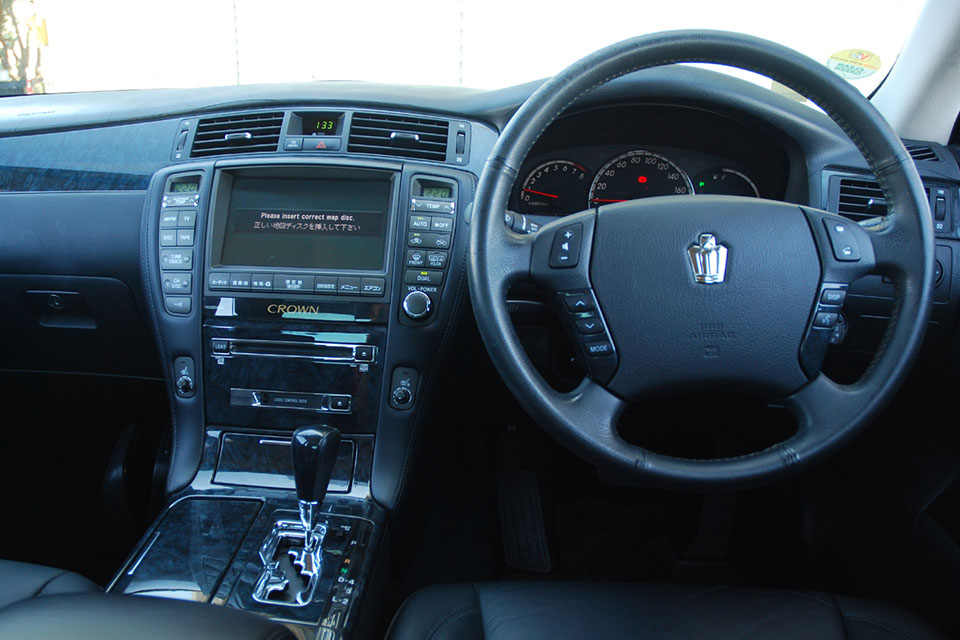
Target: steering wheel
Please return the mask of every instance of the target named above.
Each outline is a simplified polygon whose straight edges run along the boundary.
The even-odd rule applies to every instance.
[[[469,259],[469,286],[478,327],[495,366],[524,409],[545,429],[574,452],[597,466],[620,473],[645,476],[650,483],[680,489],[735,488],[760,484],[798,472],[851,439],[881,410],[902,383],[921,345],[931,305],[934,256],[933,229],[925,192],[912,160],[890,125],[857,90],[815,61],[775,43],[738,34],[712,31],[676,31],[637,37],[606,47],[573,64],[537,89],[506,125],[483,170],[474,206]],[[716,63],[757,72],[796,90],[819,105],[849,135],[874,173],[888,205],[888,214],[867,227],[813,207],[753,198],[698,195],[654,197],[593,208],[551,222],[532,235],[515,234],[503,224],[508,200],[523,160],[542,132],[578,98],[616,77],[642,69],[680,62]],[[772,447],[735,458],[687,459],[660,454],[625,441],[616,426],[628,403],[671,388],[723,390],[731,388],[755,390],[786,407],[798,421],[796,434]],[[849,283],[874,272],[890,277],[896,288],[894,307],[879,350],[860,380],[848,386],[836,383],[819,371]],[[508,287],[524,279],[549,290],[588,374],[575,390],[561,393],[550,386],[529,360],[511,323],[506,300]],[[711,407],[690,407],[709,421]]]

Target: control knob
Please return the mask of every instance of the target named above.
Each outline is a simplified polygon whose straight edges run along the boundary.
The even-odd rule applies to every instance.
[[[406,295],[402,303],[403,309],[407,316],[416,320],[422,320],[427,318],[432,312],[432,302],[429,296],[425,293],[421,291],[412,291]]]
[[[393,390],[393,400],[396,405],[406,405],[411,401],[412,397],[411,391],[408,388],[400,386]]]
[[[186,375],[182,375],[176,382],[176,387],[179,394],[185,396],[191,394],[194,390],[194,382],[192,378]]]

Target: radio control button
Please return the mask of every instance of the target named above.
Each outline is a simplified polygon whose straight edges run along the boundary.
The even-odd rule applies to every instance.
[[[817,312],[813,323],[815,327],[826,328],[833,328],[837,323],[839,314],[831,312]]]
[[[177,229],[177,246],[194,246],[195,234],[193,229]]]
[[[188,273],[162,273],[162,289],[164,294],[190,294],[192,291],[192,274]]]
[[[161,229],[159,236],[159,243],[161,247],[165,247],[176,246],[177,240],[178,230],[174,229]]]
[[[211,349],[214,354],[229,354],[230,348],[230,341],[226,339],[220,338],[211,338]]]
[[[372,362],[374,359],[374,347],[371,345],[359,345],[354,348],[354,359],[358,362]]]
[[[168,312],[178,314],[189,314],[192,306],[192,301],[190,297],[184,296],[165,296],[164,298],[165,306]]]
[[[575,312],[582,312],[591,311],[594,309],[593,300],[589,294],[581,293],[577,293],[573,294],[568,294],[563,297],[563,301],[568,311]]]
[[[604,331],[603,325],[599,318],[595,317],[593,318],[582,319],[576,321],[576,325],[577,331],[581,334],[596,334],[603,333]]]
[[[437,232],[452,232],[454,220],[452,217],[432,217],[430,230]]]
[[[161,250],[160,255],[160,263],[162,269],[175,270],[188,270],[192,269],[193,263],[193,249],[182,249],[180,250]]]
[[[361,277],[338,277],[338,295],[359,295],[361,291]]]
[[[174,228],[178,226],[179,212],[175,211],[161,211],[160,228],[163,229]]]
[[[427,252],[421,249],[415,249],[411,250],[408,250],[406,254],[406,266],[411,267],[422,267],[426,266],[426,258],[428,254],[433,252]]]
[[[448,251],[439,250],[435,251],[427,251],[427,260],[429,268],[440,269],[445,269],[449,253]],[[413,266],[412,264],[407,266]]]
[[[267,273],[268,274],[253,274],[251,277],[251,290],[273,290],[274,276],[275,275]]]
[[[442,271],[422,270],[411,270],[409,269],[404,272],[404,284],[417,284],[438,285],[442,283],[444,274]]]
[[[431,227],[431,219],[429,216],[415,215],[411,215],[408,222],[408,229],[429,231]]]
[[[229,274],[217,272],[212,272],[208,274],[208,287],[212,290],[221,290],[229,288]]]
[[[230,274],[229,288],[235,290],[249,290],[251,285],[250,275],[245,273],[239,274]]]
[[[177,227],[194,228],[196,225],[196,211],[180,211],[178,215]]]
[[[385,285],[385,280],[381,278],[361,278],[361,294],[365,296],[383,296]]]

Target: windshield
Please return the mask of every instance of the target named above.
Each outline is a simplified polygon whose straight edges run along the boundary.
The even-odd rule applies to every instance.
[[[682,28],[711,28],[754,34],[787,45],[833,68],[868,96],[890,70],[922,7],[924,0],[876,0],[858,5],[819,0],[772,2],[768,0],[676,0],[656,3],[633,0],[607,0],[574,4],[493,0],[371,0],[335,3],[312,0],[170,0],[155,3],[115,0],[0,0],[0,30],[3,46],[0,94],[215,86],[239,84],[333,80],[352,80],[488,88],[503,87],[553,75],[583,55],[616,41],[643,33]]]

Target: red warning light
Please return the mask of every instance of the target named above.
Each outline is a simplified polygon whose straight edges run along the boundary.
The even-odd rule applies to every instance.
[[[647,182],[647,177],[642,175],[638,177],[638,182],[642,184]]]

